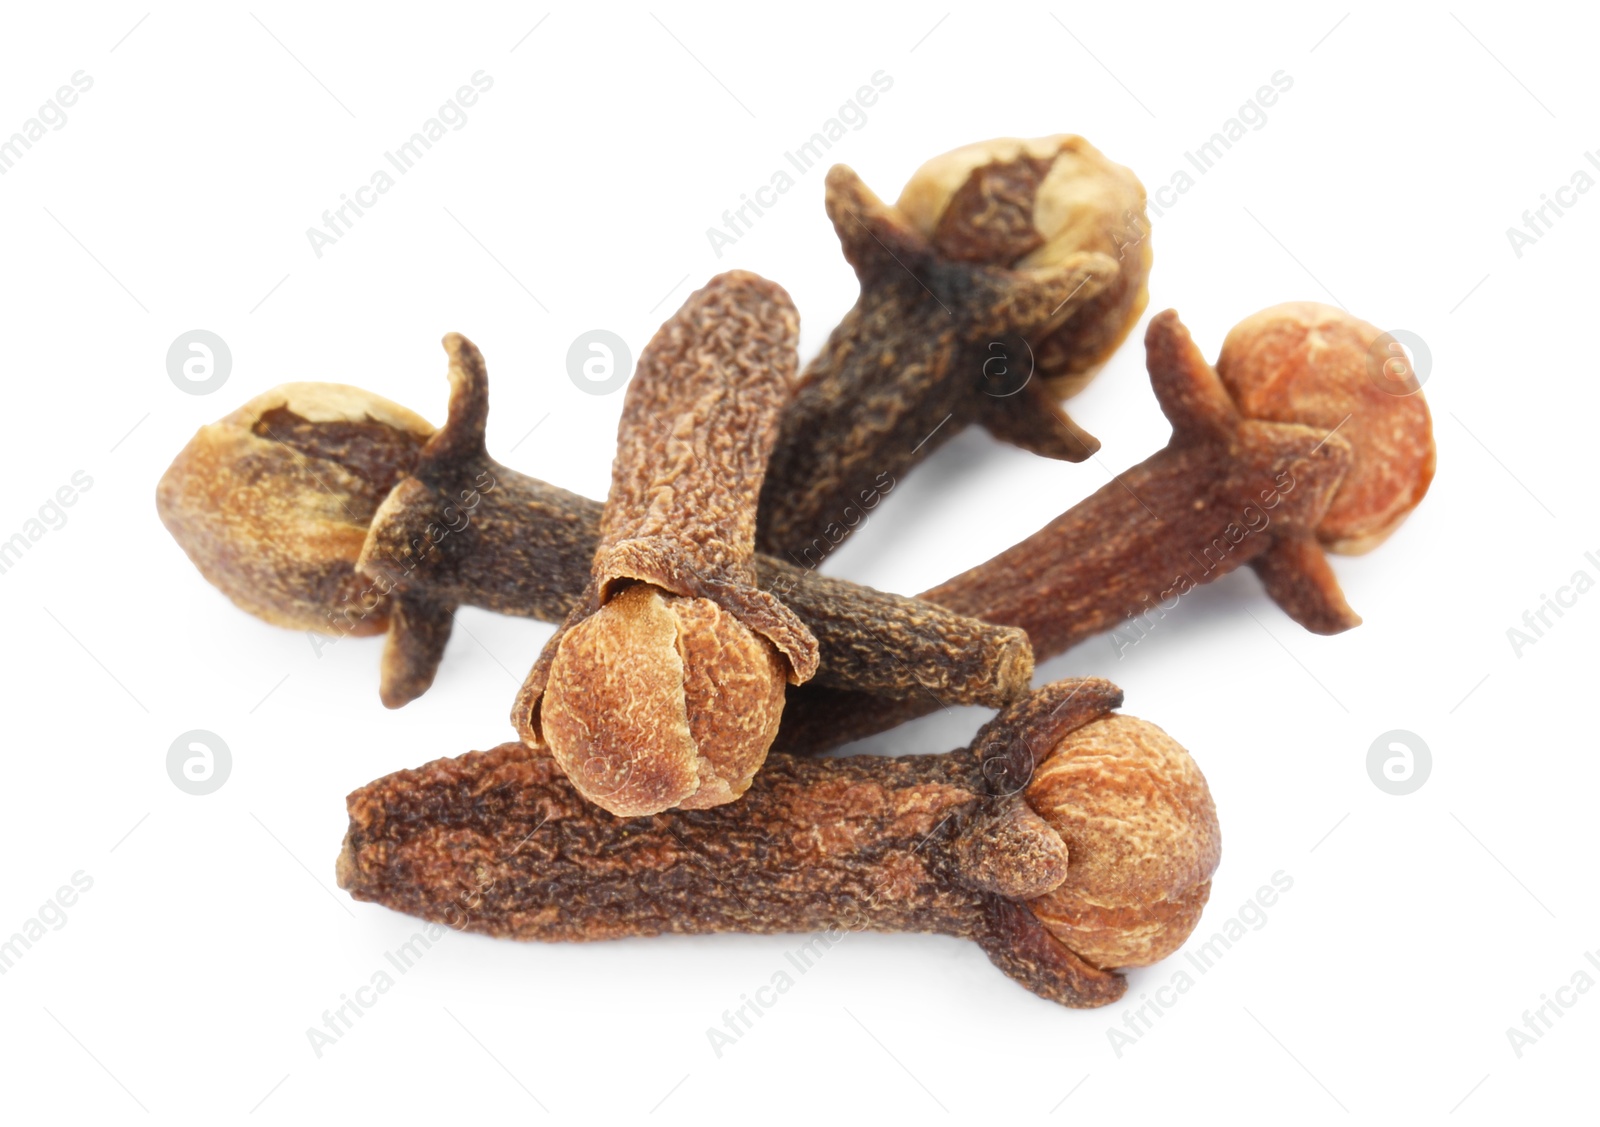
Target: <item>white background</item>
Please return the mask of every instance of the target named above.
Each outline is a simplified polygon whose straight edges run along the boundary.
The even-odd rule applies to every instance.
[[[0,30],[0,135],[16,129],[79,69],[95,84],[0,180],[8,415],[0,538],[13,534],[79,469],[94,485],[0,582],[5,618],[5,784],[0,802],[0,935],[16,930],[81,869],[94,884],[0,981],[0,1100],[5,1120],[328,1122],[347,1119],[764,1121],[996,1119],[1500,1121],[1584,1106],[1600,1022],[1600,989],[1586,995],[1519,1059],[1506,1034],[1600,949],[1593,855],[1595,650],[1600,594],[1589,594],[1519,656],[1505,633],[1600,551],[1593,500],[1594,270],[1600,191],[1587,194],[1518,258],[1505,233],[1600,150],[1592,87],[1595,24],[1575,9],[1299,6],[880,9],[859,4],[409,12],[266,1],[260,6],[12,5]],[[324,648],[245,616],[203,581],[156,520],[154,483],[195,429],[283,380],[354,382],[443,420],[445,331],[466,332],[486,353],[495,390],[489,448],[515,468],[601,497],[622,397],[586,395],[566,375],[566,350],[580,331],[607,327],[638,349],[686,293],[722,268],[747,267],[782,281],[800,306],[807,357],[855,298],[811,172],[719,260],[704,234],[880,69],[894,85],[832,152],[890,200],[924,158],[987,136],[1080,132],[1156,189],[1277,70],[1294,80],[1267,118],[1155,223],[1151,311],[1176,306],[1208,355],[1246,314],[1289,298],[1323,300],[1427,341],[1440,470],[1430,497],[1380,551],[1335,565],[1363,627],[1331,640],[1299,631],[1243,573],[1198,592],[1121,660],[1103,637],[1043,665],[1039,679],[1098,673],[1194,752],[1213,787],[1226,843],[1202,938],[1281,869],[1294,888],[1134,1045],[1115,1054],[1107,1032],[1180,962],[1133,973],[1126,1003],[1073,1012],[1031,997],[954,938],[850,935],[719,1059],[705,1032],[782,967],[797,937],[665,939],[544,948],[451,933],[319,1060],[305,1035],[417,927],[333,888],[347,792],[386,772],[509,739],[509,701],[550,627],[464,609],[435,689],[399,713],[377,702],[377,639]],[[966,432],[906,480],[828,569],[894,591],[917,592],[1016,541],[1166,441],[1135,335],[1071,411],[1105,446],[1094,462],[1055,465]],[[319,260],[304,234],[479,69],[495,83],[454,131]],[[168,344],[195,327],[221,334],[235,362],[221,391],[195,397],[167,378]],[[197,727],[227,740],[233,773],[214,795],[188,796],[166,776],[168,744]],[[1366,773],[1369,744],[1397,727],[1428,742],[1433,773],[1411,796],[1383,794]],[[963,744],[985,716],[977,709],[925,720],[870,743],[870,751],[940,751]]]

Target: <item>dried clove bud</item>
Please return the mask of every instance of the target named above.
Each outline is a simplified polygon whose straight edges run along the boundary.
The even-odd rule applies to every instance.
[[[1099,1006],[1120,998],[1126,984],[1118,969],[1157,962],[1177,949],[1197,924],[1220,858],[1220,833],[1206,781],[1185,750],[1147,722],[1113,713],[1121,692],[1105,681],[1082,679],[1042,688],[999,713],[968,749],[939,755],[771,760],[738,803],[622,820],[585,802],[551,759],[515,743],[389,775],[348,796],[349,827],[337,865],[338,881],[354,897],[463,930],[533,941],[581,941],[673,933],[778,933],[839,929],[941,933],[974,939],[1000,969],[1040,996],[1071,1006]]]
[[[1424,497],[1434,475],[1436,456],[1429,412],[1409,360],[1397,349],[1380,357],[1375,350],[1387,334],[1337,308],[1313,302],[1292,302],[1266,309],[1240,322],[1226,337],[1215,369],[1242,414],[1250,418],[1302,423],[1340,432],[1356,452],[1352,466],[1317,529],[1317,538],[1328,550],[1344,554],[1364,554],[1386,539]]]
[[[1099,446],[1060,409],[1059,397],[1081,385],[1137,321],[1143,308],[1150,255],[1143,189],[1129,171],[1111,163],[1078,137],[1054,137],[1036,141],[1002,140],[971,146],[928,162],[908,184],[898,208],[885,205],[843,164],[828,172],[826,209],[862,290],[857,302],[804,372],[795,402],[785,414],[761,500],[758,546],[773,554],[815,563],[846,536],[883,488],[968,424],[982,425],[998,438],[1051,457],[1082,461]]]
[[[259,395],[216,423],[202,427],[159,481],[156,504],[161,520],[204,577],[242,609],[273,624],[289,628],[365,635],[384,631],[389,611],[383,600],[369,598],[368,583],[352,568],[374,514],[395,484],[411,471],[434,428],[409,410],[358,388],[326,383],[290,383]],[[357,615],[341,615],[343,607],[367,607]]]
[[[944,257],[954,261],[1027,269],[1055,266],[1082,252],[1098,252],[1117,260],[1118,270],[1096,296],[1074,306],[1057,327],[1029,340],[1034,360],[1032,372],[1057,401],[1080,392],[1137,324],[1148,301],[1147,283],[1153,259],[1144,187],[1130,170],[1111,161],[1080,136],[1062,134],[1036,139],[1002,138],[968,145],[927,161],[912,175],[895,205]],[[1052,441],[1042,453],[1077,460],[1056,450]],[[1046,421],[1054,415],[1054,409],[1041,412]]]
[[[1256,391],[1274,422],[1248,418],[1171,310],[1152,318],[1145,340],[1153,390],[1174,431],[1166,448],[1124,473],[1026,540],[920,596],[965,614],[1026,629],[1038,656],[1052,656],[1095,634],[1124,624],[1135,636],[1193,589],[1249,563],[1272,598],[1299,624],[1316,633],[1338,633],[1361,622],[1346,602],[1319,543],[1343,544],[1389,530],[1425,492],[1433,471],[1432,432],[1420,394],[1390,402],[1371,398],[1372,386],[1359,369],[1380,331],[1337,310],[1296,308],[1288,318],[1273,309],[1248,319],[1229,336],[1236,383]],[[867,693],[818,686],[800,690],[776,749],[812,752],[869,735],[933,710],[915,699],[887,703]],[[1316,425],[1297,422],[1296,404],[1305,404]]]
[[[582,601],[552,637],[528,676],[512,714],[517,731],[530,746],[548,750],[582,795],[615,814],[635,817],[678,806],[693,810],[730,802],[747,789],[778,730],[786,684],[809,680],[819,664],[817,639],[781,600],[755,586],[754,547],[755,508],[768,456],[797,370],[798,314],[783,289],[751,273],[729,271],[692,295],[646,346],[627,391],[618,432],[618,449],[589,586]]]
[[[465,337],[444,337],[451,384],[450,417],[439,431],[405,409],[360,389],[324,384],[291,384],[266,393],[217,424],[202,428],[168,468],[158,491],[158,509],[165,524],[204,576],[248,612],[275,624],[339,636],[387,633],[380,695],[388,707],[399,707],[422,694],[432,682],[460,604],[559,623],[575,608],[586,589],[600,532],[601,504],[517,472],[489,458],[484,444],[489,390],[482,355]],[[819,641],[818,683],[858,686],[891,698],[915,692],[944,703],[981,703],[997,708],[1028,689],[1033,657],[1022,630],[985,624],[937,606],[829,577],[764,556],[755,557],[757,584],[787,604]]]

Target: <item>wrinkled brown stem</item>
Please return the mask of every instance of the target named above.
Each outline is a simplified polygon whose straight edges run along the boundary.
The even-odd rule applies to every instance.
[[[587,586],[600,534],[602,504],[506,468],[488,456],[483,438],[488,406],[488,379],[482,356],[466,339],[452,333],[444,342],[451,359],[450,418],[428,443],[411,474],[392,490],[373,518],[357,567],[372,580],[366,606],[383,607],[387,591],[399,592],[433,624],[461,604],[559,623],[576,607]],[[1025,634],[1014,628],[993,626],[928,603],[842,581],[759,554],[754,559],[757,586],[784,601],[817,639],[820,658],[815,683],[861,687],[886,697],[931,693],[946,702],[1000,706],[1025,691],[1032,674],[1032,657]],[[430,629],[425,639],[410,638],[411,624],[392,615],[383,689],[384,702],[395,708],[422,694],[432,682],[449,630]]]
[[[1021,272],[944,256],[895,209],[879,200],[848,167],[830,169],[826,189],[827,212],[862,288],[858,301],[804,372],[797,397],[785,415],[762,493],[758,547],[773,554],[815,563],[835,548],[906,472],[969,424],[980,423],[1007,440],[1075,461],[1089,457],[1099,444],[1073,424],[1041,381],[1031,381],[1030,339],[1060,322],[1116,280],[1118,261],[1099,253],[1078,253],[1051,267]]]
[[[1069,857],[1061,837],[1027,807],[1021,791],[1033,766],[1017,757],[1028,744],[1049,749],[1120,702],[1120,693],[1102,681],[1063,682],[1002,713],[969,749],[945,755],[773,760],[738,802],[697,811],[678,810],[624,820],[586,804],[550,758],[513,743],[385,777],[349,795],[350,826],[338,864],[339,883],[354,896],[455,928],[524,940],[579,941],[669,933],[887,931],[934,932],[974,939],[1003,970],[1035,993],[1070,1006],[1102,1005],[1122,995],[1124,979],[1082,960],[1041,924],[1026,903],[1068,880]]]

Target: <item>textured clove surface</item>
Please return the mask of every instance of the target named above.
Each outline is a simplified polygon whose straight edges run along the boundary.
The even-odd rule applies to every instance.
[[[1118,627],[1135,640],[1193,589],[1251,563],[1272,596],[1295,621],[1318,633],[1338,632],[1360,622],[1347,605],[1314,537],[1351,462],[1351,448],[1339,435],[1317,427],[1244,419],[1172,311],[1152,318],[1146,340],[1149,371],[1158,401],[1174,429],[1167,447],[1124,473],[1023,541],[921,596],[962,613],[1026,629],[1038,656],[1051,657],[1098,633]],[[892,702],[849,688],[818,686],[799,691],[791,721],[781,730],[777,750],[803,752],[838,746],[935,710],[916,696]]]
[[[161,519],[204,577],[248,612],[276,625],[341,636],[388,633],[382,668],[381,698],[392,708],[408,703],[430,687],[450,635],[454,609],[464,605],[560,623],[584,595],[600,533],[601,503],[504,467],[488,455],[484,441],[489,389],[482,357],[467,339],[452,333],[445,338],[451,384],[450,417],[438,431],[408,410],[361,389],[329,384],[288,384],[263,394],[220,421],[201,428],[164,474],[156,498]],[[818,683],[864,687],[889,697],[932,694],[944,702],[1001,706],[1028,689],[1033,659],[1024,632],[981,622],[924,602],[853,584],[765,556],[754,558],[756,585],[789,606],[819,642]]]
[[[805,683],[818,669],[818,642],[786,603],[754,584],[755,506],[781,412],[790,399],[797,369],[798,314],[782,288],[747,271],[720,274],[686,300],[647,345],[629,385],[619,426],[612,480],[585,598],[551,638],[523,685],[511,717],[524,743],[548,750],[582,795],[617,815],[643,815],[676,806],[700,808],[731,802],[745,791],[767,754],[782,715],[785,683]]]
[[[1429,411],[1410,360],[1388,334],[1338,308],[1310,302],[1291,302],[1264,310],[1237,324],[1225,340],[1215,368],[1241,413],[1251,418],[1302,423],[1337,431],[1354,449],[1353,464],[1317,529],[1317,539],[1330,551],[1351,555],[1370,551],[1390,535],[1425,496],[1435,472],[1436,454]]]
[[[372,517],[388,492],[414,467],[433,427],[405,408],[357,388],[333,384],[291,383],[259,395],[219,421],[201,428],[163,475],[157,488],[157,510],[163,523],[204,577],[245,611],[285,628],[370,635],[386,629],[387,608],[353,567]]]
[[[1081,136],[1057,135],[1034,139],[1001,138],[965,146],[927,161],[908,181],[895,206],[948,260],[1025,270],[1056,266],[1082,252],[1099,252],[1117,261],[1117,272],[1096,295],[1074,304],[1029,339],[1034,375],[1055,399],[1067,398],[1081,390],[1137,324],[1148,300],[1147,284],[1153,258],[1144,187],[1130,170],[1111,161]],[[1032,423],[1052,425],[1055,412],[1041,412]],[[1048,448],[1039,452],[1063,457]]]
[[[349,795],[350,825],[338,863],[339,884],[355,897],[464,930],[526,940],[575,941],[673,933],[857,930],[934,932],[973,938],[1002,970],[1043,996],[1070,1005],[1101,1005],[1121,995],[1125,981],[1111,969],[1161,958],[1187,935],[1220,856],[1214,805],[1194,762],[1153,725],[1107,712],[1121,700],[1113,685],[1087,680],[1053,684],[1000,713],[969,749],[942,755],[771,760],[738,802],[703,810],[671,810],[648,817],[619,818],[584,802],[551,758],[515,743],[389,775]],[[1077,939],[1117,960],[1098,965],[1072,948]],[[1120,918],[1129,938],[1120,948],[1108,929]],[[1035,778],[1030,748],[1044,756]]]
[[[837,544],[906,472],[967,424],[983,423],[1008,440],[1074,460],[1086,459],[1098,444],[1073,424],[1041,382],[1029,380],[1031,339],[1054,329],[1113,282],[1120,269],[1115,258],[1088,250],[1064,255],[1049,265],[1022,271],[948,258],[897,209],[880,201],[848,167],[830,169],[826,186],[826,209],[861,287],[860,298],[806,369],[794,404],[786,411],[761,498],[758,544],[765,552],[814,564]]]

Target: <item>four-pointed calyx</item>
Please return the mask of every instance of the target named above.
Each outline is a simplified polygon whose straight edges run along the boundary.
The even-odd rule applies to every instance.
[[[861,296],[804,373],[795,401],[785,413],[761,499],[758,545],[765,551],[814,566],[906,471],[967,424],[980,423],[1010,441],[1080,461],[1099,445],[1071,422],[1042,380],[1031,380],[1031,346],[1117,280],[1118,260],[1093,250],[1068,253],[1050,265],[1018,270],[948,257],[898,210],[880,201],[847,166],[831,168],[826,183],[826,206],[847,259],[860,279]]]
[[[1424,498],[1435,472],[1436,452],[1429,412],[1413,362],[1393,336],[1337,308],[1315,302],[1291,302],[1268,308],[1241,321],[1226,336],[1215,369],[1240,412],[1249,418],[1306,424],[1336,432],[1350,443],[1354,454],[1352,466],[1316,530],[1316,538],[1327,550],[1342,554],[1366,553],[1386,539]]]
[[[926,161],[907,182],[895,206],[943,257],[952,261],[1025,270],[1057,266],[1088,250],[1114,257],[1119,269],[1095,296],[1074,304],[1028,340],[1032,375],[1055,400],[1068,398],[1084,387],[1137,324],[1148,300],[1147,282],[1153,259],[1145,190],[1131,170],[1112,161],[1080,136],[1061,134],[1035,139],[1000,138],[964,146]],[[1041,402],[1042,410],[1004,410],[984,416],[983,424],[997,436],[1047,456],[1075,460],[1082,456],[1079,446],[1060,425],[1050,402]],[[991,377],[984,382],[990,392],[1001,392]]]

